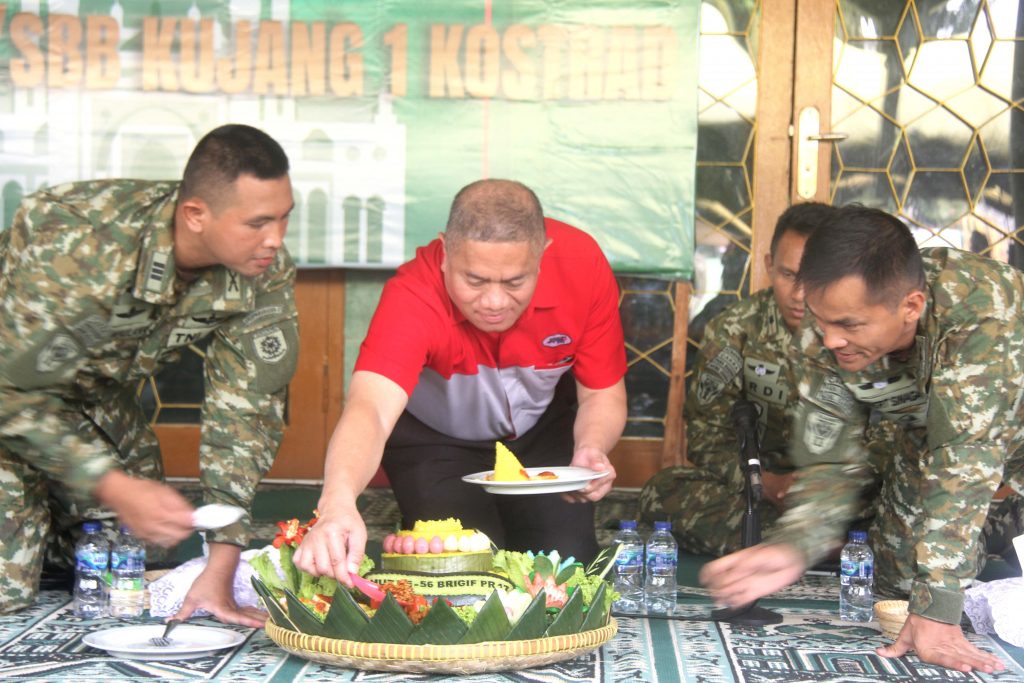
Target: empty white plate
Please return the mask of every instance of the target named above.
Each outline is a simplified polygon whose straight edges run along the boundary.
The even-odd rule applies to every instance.
[[[165,628],[164,624],[153,624],[111,628],[86,634],[82,640],[88,646],[107,651],[112,657],[141,660],[179,660],[203,657],[213,652],[238,645],[245,640],[245,635],[228,629],[185,624],[177,626],[169,636],[171,642],[166,646],[154,646],[149,638],[161,636]]]

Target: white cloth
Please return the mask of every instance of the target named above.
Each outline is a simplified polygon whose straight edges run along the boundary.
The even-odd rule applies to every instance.
[[[207,563],[206,548],[204,543],[204,556],[186,561],[149,585],[150,597],[150,615],[156,617],[167,617],[176,614],[181,608],[185,598],[194,581],[205,568]],[[252,586],[251,581],[254,571],[248,561],[264,549],[243,551],[233,582],[233,591],[236,604],[240,607],[260,607],[260,601]],[[201,609],[195,611],[194,616],[210,616],[208,611]]]
[[[1024,583],[1024,576],[981,583],[977,582],[965,592],[964,611],[970,619],[975,632],[985,634],[994,634],[1006,642],[1019,647],[1024,647]]]

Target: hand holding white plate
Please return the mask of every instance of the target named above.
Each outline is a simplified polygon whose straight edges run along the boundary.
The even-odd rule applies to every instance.
[[[165,628],[163,624],[151,624],[113,628],[89,633],[83,637],[83,642],[88,646],[107,651],[109,655],[123,659],[148,660],[179,660],[203,657],[222,649],[236,646],[245,640],[245,635],[228,629],[185,624],[180,625],[174,631],[167,646],[154,646],[149,638],[161,636]]]
[[[528,495],[558,493],[581,490],[591,481],[609,475],[611,471],[597,471],[582,467],[568,466],[558,467],[539,467],[523,468],[532,479],[516,481],[494,481],[489,479],[493,474],[493,470],[476,473],[461,477],[464,482],[483,486],[487,492],[504,495]],[[538,474],[552,472],[556,477],[544,479],[534,479]]]
[[[196,509],[193,513],[193,527],[202,530],[209,530],[223,528],[238,521],[246,513],[242,508],[224,504],[209,504]]]

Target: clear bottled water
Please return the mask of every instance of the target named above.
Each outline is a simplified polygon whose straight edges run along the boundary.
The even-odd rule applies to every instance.
[[[109,544],[102,534],[100,523],[90,521],[83,524],[84,534],[76,546],[75,555],[75,578],[73,604],[73,611],[77,616],[85,618],[95,618],[104,616],[107,612],[108,604],[107,585],[105,579],[109,564]]]
[[[840,618],[844,621],[867,622],[873,620],[873,573],[874,557],[871,549],[867,544],[867,534],[863,531],[850,531],[848,543],[842,549],[840,558],[841,562]]]
[[[678,557],[678,546],[671,532],[671,522],[655,522],[654,531],[646,543],[646,575],[644,591],[645,605],[648,613],[669,615],[673,612],[676,601],[676,572]]]
[[[621,597],[614,603],[613,608],[621,612],[641,612],[643,605],[644,577],[644,544],[637,530],[637,522],[633,520],[620,520],[620,529],[613,540],[614,544],[621,544],[622,548],[615,562],[615,572],[614,587]]]
[[[111,551],[111,569],[112,579],[109,600],[109,611],[111,616],[125,618],[141,616],[144,610],[145,582],[145,548],[141,541],[132,535],[128,527],[122,526],[116,543]]]

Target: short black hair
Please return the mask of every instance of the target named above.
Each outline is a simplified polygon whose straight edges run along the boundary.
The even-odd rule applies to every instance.
[[[896,217],[884,211],[853,204],[840,208],[809,237],[801,260],[798,281],[808,293],[817,292],[848,276],[859,276],[865,283],[870,303],[883,303],[894,308],[906,293],[915,289],[923,290],[925,286],[923,263],[918,247],[908,227]]]
[[[211,130],[198,142],[186,164],[179,193],[179,199],[187,199],[197,196],[213,208],[221,205],[225,194],[225,188],[233,183],[244,173],[262,180],[282,178],[289,170],[289,159],[280,144],[260,129],[242,124],[227,124]]]
[[[535,193],[527,186],[517,181],[501,179],[487,179],[474,182],[462,188],[454,197],[445,231],[445,244],[450,251],[466,240],[489,242],[528,242],[539,254],[543,249],[546,238],[543,210],[540,202]]]
[[[790,231],[808,238],[816,229],[836,212],[837,208],[829,204],[817,202],[802,202],[794,205],[785,210],[777,219],[772,239],[770,245],[770,254],[774,260],[778,245],[783,235]]]

